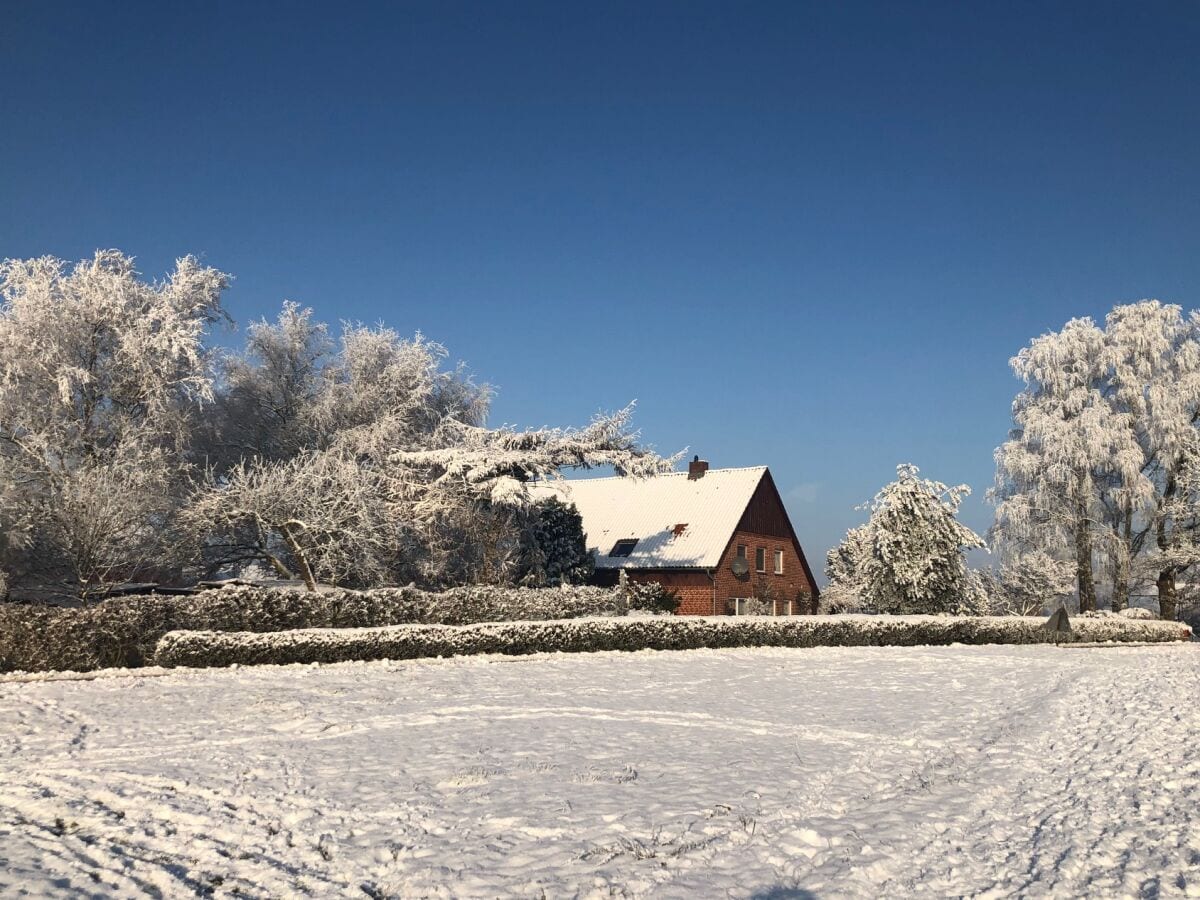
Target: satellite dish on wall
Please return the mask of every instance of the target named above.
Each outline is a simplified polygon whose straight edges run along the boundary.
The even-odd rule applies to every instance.
[[[742,557],[736,557],[731,564],[731,570],[735,575],[740,576],[748,574],[749,570],[748,560]]]

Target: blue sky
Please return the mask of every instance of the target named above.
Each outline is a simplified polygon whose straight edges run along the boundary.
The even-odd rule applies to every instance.
[[[493,422],[571,425],[636,398],[644,438],[666,452],[687,446],[719,466],[771,465],[814,569],[899,462],[916,462],[928,476],[974,487],[963,518],[981,531],[991,519],[983,498],[1017,387],[1006,362],[1030,338],[1079,315],[1101,316],[1115,303],[1149,297],[1200,307],[1200,4],[1189,3],[653,4],[164,4],[8,4],[0,41],[0,257],[86,256],[98,247],[121,247],[154,276],[189,251],[237,276],[226,305],[239,322],[273,314],[285,297],[311,306],[325,319],[383,320],[404,332],[424,331],[498,387]]]

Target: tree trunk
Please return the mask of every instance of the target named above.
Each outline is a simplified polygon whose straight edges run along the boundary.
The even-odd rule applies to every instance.
[[[1096,592],[1093,573],[1091,538],[1085,503],[1081,498],[1077,504],[1076,539],[1076,562],[1080,612],[1094,611],[1096,607]]]
[[[268,550],[268,534],[273,529],[255,513],[253,517],[257,529],[258,539],[255,548],[272,567],[280,578],[291,581],[295,576],[287,567],[280,558]]]
[[[284,564],[278,557],[264,550],[262,552],[264,557],[280,577],[286,580],[292,580],[295,576]]]
[[[314,592],[318,591],[314,575],[302,549],[296,540],[292,531],[292,521],[280,525],[280,531],[286,543],[295,557],[307,590]]]
[[[1173,567],[1160,571],[1156,581],[1160,611],[1160,618],[1166,620],[1175,620],[1177,616],[1177,592],[1175,576],[1175,570]]]
[[[1161,619],[1174,620],[1177,615],[1177,605],[1176,570],[1173,566],[1160,571],[1156,583]],[[1161,510],[1156,525],[1156,537],[1159,548],[1165,553],[1168,549],[1170,541],[1167,532],[1165,517]],[[1178,486],[1173,469],[1169,471],[1163,497],[1168,500],[1173,497]]]
[[[1133,543],[1132,528],[1133,511],[1131,502],[1127,500],[1124,506],[1122,518],[1123,531],[1118,544],[1114,569],[1114,580],[1112,600],[1112,611],[1118,612],[1128,607],[1131,575],[1131,555]]]
[[[1123,547],[1118,547],[1114,562],[1112,603],[1111,607],[1113,612],[1119,612],[1127,607],[1130,588],[1130,567],[1128,554]]]

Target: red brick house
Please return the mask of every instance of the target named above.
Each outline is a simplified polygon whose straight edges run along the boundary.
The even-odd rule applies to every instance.
[[[819,590],[769,470],[765,467],[713,469],[697,458],[690,463],[688,472],[669,473],[644,479],[618,477],[574,480],[540,486],[539,490],[556,492],[565,502],[574,502],[581,515],[589,548],[595,554],[597,583],[615,584],[622,569],[632,582],[659,582],[681,596],[680,615],[742,614],[757,611],[781,616],[814,612]]]

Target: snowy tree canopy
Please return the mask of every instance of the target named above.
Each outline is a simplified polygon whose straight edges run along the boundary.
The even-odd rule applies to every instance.
[[[843,586],[849,586],[856,581],[860,562],[868,551],[867,544],[869,538],[867,525],[850,528],[840,544],[827,552],[825,574],[831,583],[837,583]]]
[[[1028,616],[1039,615],[1057,607],[1072,591],[1075,578],[1074,564],[1069,561],[1057,558],[1041,550],[1031,550],[1023,554],[1004,560],[998,570],[986,569],[976,572],[989,614]]]
[[[1014,427],[1008,441],[996,451],[997,479],[989,496],[996,505],[995,541],[1006,559],[1041,549],[1074,563],[1081,610],[1096,608],[1097,582],[1107,579],[1114,609],[1127,604],[1132,582],[1140,577],[1156,582],[1163,615],[1174,617],[1174,576],[1200,560],[1195,548],[1195,473],[1200,455],[1200,331],[1195,314],[1186,318],[1179,307],[1149,300],[1114,308],[1101,328],[1088,319],[1071,320],[1061,331],[1040,336],[1012,360],[1013,370],[1026,385],[1013,405]]]
[[[450,420],[466,425],[481,425],[486,418],[491,395],[490,387],[476,385],[461,366],[447,371],[442,366],[448,354],[445,348],[418,335],[409,341],[390,328],[347,324],[336,341],[325,324],[313,320],[313,312],[288,301],[275,322],[258,321],[249,327],[246,351],[226,358],[223,365],[222,413],[218,434],[211,438],[217,458],[283,460],[306,449],[327,449],[334,444],[369,443],[373,452],[422,449],[437,430]]]
[[[23,521],[0,523],[9,532],[7,561],[15,570],[57,574],[76,581],[81,592],[113,578],[122,580],[163,561],[172,544],[171,517],[189,470],[192,429],[198,407],[213,400],[214,373],[203,340],[207,327],[223,316],[219,300],[229,281],[226,275],[185,256],[166,280],[152,284],[139,278],[132,259],[116,251],[103,251],[73,267],[51,257],[0,263],[0,493],[0,518],[13,507],[24,511]],[[12,552],[14,543],[41,549],[38,556]]]
[[[83,597],[129,579],[182,580],[247,564],[269,564],[278,575],[359,587],[413,580],[442,585],[477,580],[500,582],[525,577],[529,528],[536,526],[525,485],[534,478],[557,477],[563,469],[607,465],[631,477],[660,471],[673,465],[639,444],[629,407],[578,429],[486,427],[491,388],[475,383],[463,366],[447,366],[447,349],[418,333],[410,339],[387,327],[345,323],[337,336],[308,309],[286,302],[276,320],[251,324],[243,351],[217,356],[205,346],[206,331],[225,316],[219,304],[230,278],[185,256],[163,282],[146,282],[123,253],[106,250],[72,267],[54,258],[6,261],[0,268],[0,569],[23,588],[69,584]],[[555,562],[541,576],[566,579],[579,565]]]
[[[919,477],[919,469],[910,463],[897,466],[897,480],[885,486],[867,506],[871,513],[867,524],[851,530],[841,546],[830,552],[827,569],[836,591],[845,591],[860,597],[866,607],[882,613],[955,613],[971,611],[973,588],[966,569],[965,550],[985,547],[983,540],[955,518],[962,499],[971,492],[967,485],[952,486]]]
[[[316,589],[318,581],[355,587],[388,582],[395,571],[394,563],[405,540],[404,522],[397,518],[397,505],[388,501],[387,484],[347,453],[305,450],[285,461],[243,461],[219,478],[203,485],[183,515],[195,534],[207,539],[205,549],[223,564],[265,561],[285,580],[300,576],[311,591]]]
[[[322,370],[332,357],[335,345],[325,324],[314,321],[312,311],[287,301],[275,323],[260,321],[248,325],[246,347],[242,353],[226,357],[222,364],[224,385],[220,398],[221,413],[214,422],[219,428],[212,451],[233,458],[287,459],[312,443],[311,410],[316,406],[323,383]]]
[[[473,384],[462,369],[441,370],[445,350],[421,337],[407,342],[388,329],[347,328],[339,350],[312,351],[325,342],[305,311],[288,306],[276,327],[260,323],[252,339],[288,349],[275,357],[303,362],[301,366],[239,363],[235,369],[242,390],[239,399],[289,396],[286,433],[297,437],[304,449],[287,458],[287,442],[273,437],[265,443],[283,457],[243,456],[227,470],[215,472],[198,494],[187,520],[201,537],[209,564],[225,565],[252,560],[266,561],[281,575],[299,574],[313,588],[318,580],[357,586],[416,580],[430,585],[517,580],[529,573],[522,536],[530,526],[528,483],[534,478],[557,477],[563,469],[611,465],[618,473],[636,476],[665,470],[674,464],[639,445],[630,424],[632,407],[596,419],[586,428],[521,431],[509,427],[489,428],[481,424],[490,391]],[[301,371],[296,378],[278,378],[277,371]]]
[[[610,466],[620,475],[637,478],[672,469],[679,457],[663,458],[641,444],[631,425],[633,404],[611,415],[599,415],[586,427],[519,430],[506,426],[496,428],[468,425],[450,418],[431,436],[428,449],[391,451],[382,464],[394,496],[406,504],[405,517],[422,536],[433,570],[447,570],[461,560],[464,544],[487,551],[474,568],[486,580],[497,578],[497,571],[514,572],[519,568],[520,542],[512,538],[520,532],[531,500],[529,484],[537,478],[559,478],[564,470]]]

